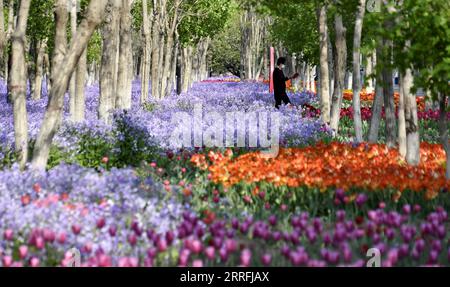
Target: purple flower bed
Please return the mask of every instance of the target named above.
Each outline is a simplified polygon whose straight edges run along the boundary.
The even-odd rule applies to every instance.
[[[69,198],[77,198],[86,204],[71,211],[60,201],[51,198],[47,206],[38,208],[35,203],[24,206],[19,197],[23,189],[12,191],[7,203],[0,201],[2,208],[0,233],[2,237],[0,248],[1,266],[66,266],[70,257],[66,251],[75,246],[81,253],[81,266],[118,266],[122,267],[153,266],[305,266],[313,267],[338,266],[364,267],[367,263],[369,249],[376,248],[380,253],[380,265],[386,266],[448,265],[450,260],[449,229],[448,213],[440,207],[420,220],[416,215],[420,210],[419,206],[404,206],[402,213],[386,210],[382,207],[358,216],[340,210],[336,212],[332,221],[317,217],[313,218],[306,212],[291,215],[283,214],[271,215],[264,219],[254,219],[251,215],[244,218],[219,219],[206,223],[197,215],[175,203],[165,202],[164,207],[148,200],[144,206],[141,197],[133,197],[145,192],[134,184],[135,179],[125,176],[127,172],[115,171],[121,175],[104,175],[105,180],[113,180],[111,184],[101,183],[99,194],[93,194],[91,189],[71,189]],[[75,181],[69,184],[90,182],[95,185],[100,176],[71,167],[66,167]],[[51,187],[41,178],[42,189],[38,192],[41,198],[50,194]],[[96,198],[103,193],[110,198],[106,203],[86,202],[87,198]],[[36,180],[29,180],[30,176],[24,180],[25,190],[38,189],[29,187]],[[57,173],[46,175],[53,184],[59,181]],[[125,194],[116,191],[131,186],[131,192]],[[0,176],[21,177],[13,171]],[[129,204],[116,204],[111,202],[124,202],[125,196]],[[60,179],[58,185],[69,181]],[[0,192],[5,192],[3,185]]]
[[[33,257],[47,265],[55,264],[54,256],[60,263],[66,251],[73,247],[79,248],[85,256],[94,252],[103,252],[111,255],[115,259],[125,256],[135,256],[146,251],[145,245],[132,246],[128,245],[130,234],[129,227],[133,227],[137,234],[150,228],[156,232],[164,233],[175,228],[181,220],[182,213],[186,211],[186,208],[162,191],[161,186],[153,182],[151,178],[142,179],[131,169],[112,170],[100,173],[96,171],[71,165],[61,165],[47,172],[36,173],[31,171],[21,172],[15,169],[0,172],[0,255],[4,266],[8,266],[9,256],[14,256],[13,249],[21,247],[29,251],[22,262],[31,265]]]
[[[189,92],[181,95],[174,95],[159,102],[149,99],[149,103],[153,108],[149,111],[139,106],[140,84],[137,80],[132,88],[133,105],[132,110],[128,112],[125,124],[136,130],[143,131],[146,135],[147,145],[165,149],[173,149],[174,145],[171,139],[175,126],[170,124],[175,113],[186,112],[192,116],[194,104],[202,104],[204,113],[211,111],[217,112],[222,115],[228,112],[247,112],[266,113],[275,112],[273,97],[267,90],[267,85],[259,83],[231,82],[227,83],[196,83]],[[86,122],[79,124],[73,124],[69,122],[68,97],[67,95],[64,116],[64,122],[55,139],[55,144],[68,152],[75,151],[80,135],[88,133],[94,137],[105,138],[110,142],[116,140],[110,135],[118,123],[108,126],[97,120],[97,112],[99,89],[97,85],[86,89]],[[282,145],[296,146],[313,142],[318,140],[329,132],[318,119],[303,117],[301,108],[282,108],[281,113],[281,124],[280,139]],[[6,151],[13,149],[14,143],[14,132],[12,106],[6,102],[6,87],[4,82],[0,82],[0,119],[3,124],[0,128],[0,161],[5,155]],[[36,138],[44,113],[47,101],[45,89],[43,99],[36,101],[28,100],[27,105],[30,139]],[[318,101],[312,93],[303,92],[290,95],[293,103],[297,106]],[[204,130],[208,129],[212,123],[205,123]],[[247,130],[247,136],[253,131]]]

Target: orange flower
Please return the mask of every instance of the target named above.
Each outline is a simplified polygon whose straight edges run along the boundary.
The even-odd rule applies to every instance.
[[[375,98],[375,93],[367,93],[367,91],[366,90],[362,90],[360,94],[360,98],[361,102],[369,104],[372,104]],[[424,111],[425,109],[425,97],[421,96],[416,98],[418,111]],[[343,98],[348,101],[352,101],[353,99],[353,92],[350,90],[346,90],[345,89]],[[399,93],[394,93],[394,101],[397,107],[399,106],[400,98],[400,97]]]
[[[338,143],[325,144],[321,143],[315,146],[300,148],[281,149],[279,156],[275,159],[268,159],[258,152],[245,154],[232,160],[225,157],[221,160],[214,161],[209,168],[212,180],[217,183],[221,183],[228,187],[243,181],[249,183],[267,182],[279,186],[297,187],[304,186],[318,188],[323,190],[338,187],[346,189],[355,187],[370,190],[379,190],[394,189],[399,191],[395,199],[405,190],[425,192],[425,197],[429,199],[436,197],[442,189],[450,187],[450,182],[445,177],[445,168],[441,163],[446,160],[445,153],[440,145],[423,143],[421,147],[421,162],[419,166],[415,167],[407,165],[395,149],[388,149],[385,145],[363,144],[355,148],[348,144]],[[256,188],[252,193],[256,195],[258,191]]]

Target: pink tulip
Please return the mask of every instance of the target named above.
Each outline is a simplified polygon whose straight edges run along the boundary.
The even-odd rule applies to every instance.
[[[196,268],[200,268],[203,267],[203,263],[202,260],[197,259],[199,260],[195,260],[194,259],[193,264],[192,266]]]
[[[13,234],[14,234],[12,229],[6,229],[4,232],[4,239],[10,241],[14,240],[13,239]]]
[[[262,257],[262,262],[265,266],[269,266],[270,265],[272,260],[272,256],[269,254],[264,254]]]
[[[39,267],[40,263],[40,260],[38,258],[34,257],[32,258],[31,258],[30,262],[30,266],[33,267]]]
[[[13,261],[13,260],[12,256],[6,255],[4,257],[3,255],[2,262],[4,267],[10,267],[12,265]]]
[[[66,233],[62,232],[63,233],[58,234],[57,238],[57,242],[61,244],[64,244],[66,241]]]
[[[157,243],[157,247],[159,252],[163,252],[167,250],[168,246],[167,245],[167,241],[165,239],[161,238],[162,239],[159,239]]]
[[[45,245],[45,241],[44,241],[43,237],[40,237],[40,236],[36,238],[35,246],[40,250],[44,249]]]
[[[241,265],[245,267],[246,267],[250,266],[251,258],[252,255],[250,250],[249,249],[245,249],[241,252],[240,261]]]
[[[21,259],[23,259],[27,256],[28,252],[28,247],[25,245],[21,245],[19,248],[19,255]]]
[[[201,252],[202,248],[202,243],[198,240],[193,240],[190,245],[190,250],[194,253],[199,254]]]
[[[139,266],[139,262],[138,258],[132,257],[130,258],[129,259],[129,263],[130,267],[137,267]]]
[[[72,232],[76,235],[80,234],[81,230],[81,226],[80,226],[76,224],[74,225],[72,225]]]
[[[98,219],[96,223],[96,227],[99,229],[101,229],[105,226],[106,222],[105,218],[103,217],[99,219]]]
[[[205,254],[209,260],[214,260],[215,256],[215,248],[211,246],[210,246],[205,249]]]

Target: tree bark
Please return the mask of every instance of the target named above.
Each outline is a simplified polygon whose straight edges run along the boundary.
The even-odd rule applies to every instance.
[[[449,132],[448,127],[447,104],[447,100],[448,96],[440,93],[439,98],[440,115],[439,124],[439,128],[441,141],[444,149],[446,153],[446,177],[449,181],[450,179],[450,151]]]
[[[45,39],[46,40],[39,41],[37,45],[38,47],[36,65],[36,69],[35,86],[33,96],[33,100],[37,100],[41,99],[42,91],[42,86],[44,67],[44,58],[46,51],[47,47],[46,44],[47,40]]]
[[[162,54],[160,50],[162,46],[161,45],[164,41],[162,33],[163,29],[161,21],[162,16],[161,15],[165,9],[160,1],[161,0],[153,0],[153,6],[152,41],[151,68],[151,85],[152,97],[155,99],[159,99],[161,90],[160,89],[160,76],[161,72],[160,65],[160,59]]]
[[[322,118],[323,123],[330,123],[330,99],[329,76],[329,72],[328,49],[328,40],[327,13],[327,6],[323,4],[318,10],[318,19],[320,43],[320,91]]]
[[[85,108],[86,110],[85,95],[86,78],[87,68],[87,47],[83,52],[79,60],[78,65],[76,71],[76,88],[75,109],[74,122],[83,122],[85,119]]]
[[[333,100],[331,114],[331,127],[337,135],[339,126],[341,108],[342,104],[344,84],[347,56],[346,29],[343,24],[342,17],[340,14],[335,14],[336,45],[336,59],[334,64],[335,70],[335,76],[336,78],[334,83],[335,85],[333,96]]]
[[[354,36],[353,47],[353,105],[354,115],[353,117],[355,133],[355,141],[358,143],[363,142],[361,111],[360,94],[362,86],[361,79],[361,71],[360,51],[362,32],[363,25],[363,21],[366,9],[366,0],[359,0],[359,6],[356,17]]]
[[[110,113],[113,108],[114,110],[114,103],[116,96],[116,84],[115,82],[117,70],[117,64],[118,42],[120,18],[121,0],[108,0],[106,19],[102,29],[103,45],[100,76],[100,94],[98,112],[99,119],[106,123],[110,123],[111,117]]]
[[[413,74],[411,69],[406,69],[405,73],[401,76],[402,82],[402,89],[404,94],[405,108],[405,125],[407,148],[406,159],[408,163],[413,166],[419,165],[420,161],[420,143],[419,128],[417,108],[416,95],[411,92],[413,85]]]
[[[4,55],[4,49],[6,45],[6,35],[7,31],[5,31],[5,20],[3,10],[4,12],[4,4],[3,0],[0,0],[0,8],[2,13],[0,13],[0,55]]]
[[[141,93],[140,104],[142,105],[148,101],[149,95],[150,70],[151,60],[150,58],[151,54],[151,48],[150,29],[150,25],[151,21],[148,14],[148,5],[147,0],[142,0],[143,18],[143,27],[144,43],[142,64],[141,81]]]
[[[397,138],[396,135],[396,120],[394,94],[392,74],[392,68],[386,67],[383,72],[383,90],[385,110],[385,119],[386,123],[385,127],[386,133],[386,143],[389,148],[392,148],[396,146],[396,142]]]
[[[178,10],[180,4],[180,0],[175,0],[173,4],[174,14],[172,17],[171,22],[168,26],[167,36],[163,61],[163,65],[161,81],[161,87],[160,96],[161,98],[166,97],[170,94],[169,88],[169,83],[172,72],[172,59],[174,55],[174,50],[176,31],[178,24]]]
[[[369,56],[367,60],[366,75],[371,78],[369,79],[368,80],[368,84],[366,89],[367,93],[373,93],[375,89],[374,88],[374,81],[372,77],[372,75],[374,71],[374,65],[376,54],[376,52],[373,52],[372,55]]]
[[[25,168],[26,163],[28,159],[28,118],[26,106],[27,78],[26,78],[25,45],[25,40],[30,4],[31,0],[21,0],[16,27],[12,37],[12,67],[10,77],[10,85],[9,89],[13,104],[15,145],[15,149],[18,156],[18,162],[21,168]]]
[[[398,135],[399,151],[400,155],[404,158],[406,157],[407,149],[406,129],[405,114],[405,97],[409,96],[404,94],[406,94],[405,80],[404,75],[400,75],[400,96],[398,114]]]
[[[8,26],[6,32],[5,46],[10,40],[13,32],[15,28],[15,24],[14,19],[15,19],[14,14],[14,1],[16,0],[11,0],[9,1],[8,22]],[[4,58],[4,79],[6,83],[9,83],[10,60],[10,52],[1,54]]]
[[[55,79],[59,77],[60,73],[59,67],[63,60],[66,54],[67,46],[67,28],[68,20],[67,1],[57,0],[55,7],[56,28],[55,35],[54,44],[54,48],[51,67],[51,81],[53,86]]]
[[[50,67],[51,69],[49,55],[48,51],[46,51],[43,58],[45,74],[45,79],[47,95],[51,94],[50,93],[51,87],[51,74]]]
[[[176,86],[176,80],[177,82],[176,73],[179,50],[179,37],[178,32],[176,32],[175,39],[175,46],[173,49],[171,68],[169,75],[167,93],[166,97],[167,96],[171,96],[174,91],[174,86]]]
[[[76,73],[73,73],[71,77],[69,88],[69,95],[70,99],[69,110],[70,116],[72,121],[75,121],[75,117],[76,103],[75,105],[77,95],[76,92],[77,79],[76,78]],[[70,4],[71,5],[70,14],[70,19],[71,35],[72,39],[74,38],[77,32],[77,1],[72,0]]]
[[[181,90],[183,93],[187,92],[190,88],[190,84],[192,72],[192,60],[193,48],[189,46],[188,47],[184,47],[182,50],[182,63],[183,61],[182,70],[182,85]]]
[[[130,109],[132,100],[132,90],[133,68],[133,63],[131,31],[131,0],[122,0],[122,6],[120,24],[120,42],[119,55],[118,78],[116,105],[116,109]]]
[[[68,87],[70,78],[75,69],[80,57],[87,46],[88,42],[96,28],[102,21],[107,0],[90,1],[87,11],[86,16],[81,23],[77,34],[72,41],[71,45],[60,66],[56,67],[60,71],[57,78],[54,74],[54,81],[49,101],[42,125],[34,148],[33,154],[32,167],[35,169],[45,169],[48,159],[50,147],[55,134],[58,130],[60,119],[61,118],[64,104],[64,95]],[[66,0],[58,0],[58,4],[63,7],[66,3]],[[57,27],[61,26],[57,22]]]

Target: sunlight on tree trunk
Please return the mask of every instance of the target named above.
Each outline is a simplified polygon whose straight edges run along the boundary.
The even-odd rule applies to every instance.
[[[111,112],[114,108],[114,104],[116,97],[116,87],[115,78],[116,80],[117,67],[116,63],[118,50],[119,32],[120,18],[121,0],[109,0],[107,7],[107,12],[105,22],[102,29],[103,45],[100,76],[100,94],[98,112],[99,119],[106,123],[111,123]]]
[[[12,58],[10,79],[9,86],[10,95],[13,103],[14,125],[15,145],[15,149],[18,155],[18,162],[21,168],[25,168],[26,163],[28,159],[28,118],[26,106],[26,97],[27,87],[25,53],[25,45],[24,47],[30,4],[30,0],[21,0],[16,27],[14,32],[12,35]]]
[[[321,101],[322,120],[325,124],[330,122],[330,99],[329,76],[328,46],[328,36],[329,38],[327,23],[327,10],[328,8],[325,4],[318,9],[318,23],[319,27],[320,47],[320,79],[319,81],[320,89],[319,93]]]

